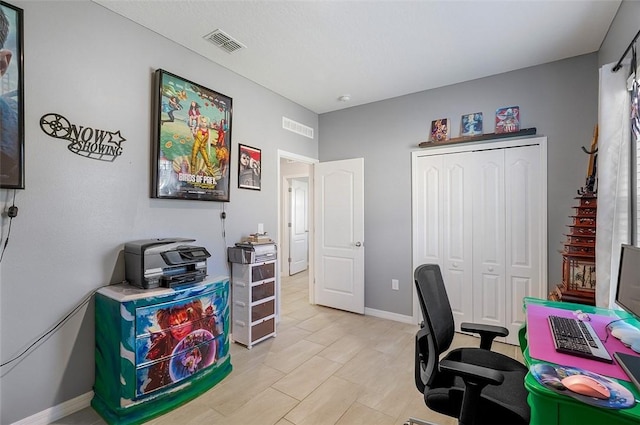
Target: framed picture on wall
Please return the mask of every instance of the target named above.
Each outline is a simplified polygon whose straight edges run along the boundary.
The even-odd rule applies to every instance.
[[[230,156],[232,113],[232,98],[193,82],[160,69],[155,72],[154,123],[154,134],[152,140],[153,161],[152,197],[178,199],[228,202],[230,189]]]
[[[510,106],[496,109],[495,129],[495,133],[507,133],[516,132],[520,130],[520,121],[519,106]]]
[[[431,125],[430,134],[430,141],[435,142],[440,142],[448,140],[450,136],[450,128],[449,119],[445,118],[432,121]]]
[[[247,145],[239,144],[238,177],[238,187],[246,189],[261,190],[261,150]]]
[[[24,189],[24,123],[23,58],[23,10],[0,1],[0,115],[1,119],[0,128],[0,188]]]
[[[483,116],[482,112],[473,113],[462,115],[461,120],[460,137],[469,137],[481,135],[483,134]]]

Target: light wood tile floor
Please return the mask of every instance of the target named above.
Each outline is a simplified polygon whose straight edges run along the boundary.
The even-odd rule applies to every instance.
[[[455,419],[440,415],[427,409],[413,382],[414,354],[414,337],[417,326],[308,304],[307,273],[294,276],[282,278],[282,313],[276,336],[255,346],[250,350],[236,344],[231,344],[231,360],[234,370],[221,383],[196,399],[167,414],[150,421],[149,425],[249,424],[254,425],[401,425],[411,416],[444,425],[455,424]],[[106,425],[97,413],[90,407],[54,422],[55,425]],[[519,347],[494,342],[494,349],[522,361]],[[478,338],[456,333],[452,348],[460,346],[479,346]]]

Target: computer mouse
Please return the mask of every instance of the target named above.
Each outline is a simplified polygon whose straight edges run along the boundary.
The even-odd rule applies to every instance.
[[[635,337],[640,335],[640,334],[637,329],[630,328],[624,327],[620,327],[618,328],[612,329],[611,333],[614,337],[618,339],[629,338]]]
[[[595,379],[585,375],[572,375],[562,379],[561,382],[566,388],[578,394],[605,400],[610,398],[610,393],[609,389]]]

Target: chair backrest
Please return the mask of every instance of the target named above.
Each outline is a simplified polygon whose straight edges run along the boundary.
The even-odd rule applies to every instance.
[[[425,323],[433,336],[436,355],[440,354],[447,350],[450,346],[454,337],[455,325],[453,316],[440,269],[437,264],[425,264],[416,268],[414,276],[417,292]]]

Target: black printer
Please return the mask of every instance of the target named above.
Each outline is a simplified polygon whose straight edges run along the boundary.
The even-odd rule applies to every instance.
[[[171,287],[200,282],[204,280],[207,274],[207,259],[212,255],[203,247],[186,244],[195,241],[195,239],[179,238],[159,238],[134,241],[125,244],[125,278],[131,285],[146,289],[161,287]]]

